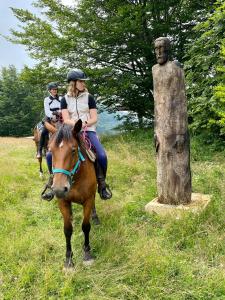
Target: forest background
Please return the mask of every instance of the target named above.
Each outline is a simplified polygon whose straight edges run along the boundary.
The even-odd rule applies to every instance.
[[[60,94],[66,93],[66,75],[69,69],[80,68],[84,70],[91,79],[88,86],[90,91],[108,112],[129,111],[123,117],[128,128],[152,126],[154,117],[151,68],[156,63],[153,45],[154,40],[160,36],[168,36],[172,43],[172,59],[178,60],[183,66],[185,70],[189,115],[189,123],[192,134],[201,134],[205,141],[223,143],[225,134],[225,69],[224,65],[225,53],[225,5],[224,1],[174,0],[110,0],[106,1],[94,0],[86,0],[74,1],[74,6],[65,6],[58,0],[37,0],[33,4],[39,11],[38,15],[28,10],[12,8],[13,13],[20,23],[20,27],[11,29],[11,36],[6,37],[10,41],[24,45],[28,53],[37,62],[33,67],[25,66],[20,72],[13,66],[2,68],[0,74],[0,136],[25,136],[31,134],[31,130],[40,119],[43,108],[43,98],[47,95],[46,86],[48,82],[53,81],[60,83]]]
[[[225,131],[225,69],[224,65],[225,51],[225,1],[177,0],[81,0],[70,7],[57,0],[35,0],[38,14],[22,9],[11,9],[21,26],[13,29],[9,41],[23,45],[36,63],[19,70],[14,66],[3,67],[0,73],[0,137],[0,162],[2,175],[0,182],[0,231],[0,299],[56,299],[145,300],[149,299],[170,300],[225,300],[225,277],[224,222],[225,196],[224,183],[225,153],[224,149]],[[92,250],[96,260],[91,268],[84,267],[82,261],[82,236],[81,227],[82,211],[74,205],[74,230],[73,241],[75,272],[68,274],[62,272],[65,246],[61,218],[56,201],[40,203],[40,193],[44,182],[38,178],[38,169],[32,140],[24,138],[12,138],[30,135],[33,127],[41,118],[43,113],[43,98],[47,95],[46,86],[51,80],[60,83],[60,95],[66,91],[66,74],[70,68],[83,68],[90,78],[88,88],[97,100],[98,104],[113,113],[124,111],[125,128],[133,131],[113,136],[103,136],[102,141],[109,159],[109,169],[107,180],[113,192],[113,199],[104,203],[96,196],[96,205],[101,222],[101,226],[92,226],[91,237]],[[144,212],[144,205],[157,196],[155,154],[152,129],[154,118],[151,68],[156,63],[152,42],[159,36],[169,36],[173,46],[171,59],[177,59],[185,69],[190,128],[192,136],[191,143],[191,157],[193,192],[211,194],[211,202],[205,211],[199,215],[187,214],[184,218],[176,219],[154,215],[150,216]]]

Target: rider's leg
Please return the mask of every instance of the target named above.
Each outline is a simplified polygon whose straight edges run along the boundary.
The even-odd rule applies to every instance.
[[[51,176],[52,172],[52,154],[49,150],[46,154],[46,160],[48,168],[48,170]]]
[[[98,183],[98,191],[100,195],[101,198],[105,200],[112,198],[112,194],[109,188],[106,183],[107,163],[107,156],[105,151],[97,136],[96,132],[90,131],[88,133],[87,131],[88,138],[89,138],[92,145],[96,152],[96,161],[95,163],[96,175]]]
[[[48,134],[48,130],[44,127],[44,129],[42,130],[39,143],[37,155],[37,158],[40,158],[42,155],[42,150],[44,146],[46,138],[47,138]]]

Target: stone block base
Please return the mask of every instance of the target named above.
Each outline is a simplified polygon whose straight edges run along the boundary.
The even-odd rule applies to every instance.
[[[153,199],[152,201],[145,205],[145,211],[151,213],[155,213],[159,215],[164,216],[171,215],[178,218],[182,216],[185,212],[199,213],[205,209],[211,200],[211,196],[209,195],[202,194],[198,193],[192,193],[191,201],[189,204],[185,205],[174,205],[162,204],[158,202],[158,198]]]

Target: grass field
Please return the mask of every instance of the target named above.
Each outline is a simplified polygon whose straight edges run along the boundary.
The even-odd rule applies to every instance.
[[[199,216],[189,214],[180,220],[147,215],[144,210],[144,205],[156,196],[156,170],[151,131],[138,131],[131,133],[102,139],[109,157],[108,179],[113,191],[113,198],[105,202],[97,198],[96,205],[101,222],[100,226],[92,225],[90,238],[92,249],[96,259],[92,266],[86,268],[82,263],[82,251],[83,237],[81,229],[82,211],[80,206],[73,205],[74,219],[74,232],[72,240],[74,254],[75,270],[68,273],[62,272],[65,252],[65,243],[62,219],[55,200],[49,203],[40,200],[40,192],[45,182],[39,178],[33,141],[28,139],[0,138],[0,265],[0,299],[32,299],[117,300],[145,300],[149,299],[194,300],[204,300],[225,299],[225,180],[225,152],[216,152],[211,145],[205,146],[196,140],[192,141],[192,161],[193,191],[212,195],[212,201],[206,210]]]

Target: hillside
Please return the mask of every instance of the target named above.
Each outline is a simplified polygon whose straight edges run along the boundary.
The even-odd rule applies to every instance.
[[[65,251],[65,243],[62,219],[55,200],[49,203],[40,200],[40,192],[45,182],[38,177],[38,165],[35,158],[34,144],[30,139],[0,138],[0,164],[1,168],[0,191],[0,299],[27,299],[118,300],[208,300],[225,299],[225,238],[224,221],[225,199],[225,152],[216,152],[211,145],[204,145],[196,139],[192,141],[192,170],[194,191],[212,195],[212,201],[206,211],[197,216],[190,214],[179,220],[147,215],[144,210],[144,205],[156,196],[156,170],[151,130],[144,130],[116,136],[104,137],[103,141],[109,157],[108,179],[113,191],[113,198],[108,201],[101,201],[97,195],[96,203],[101,225],[92,225],[90,237],[92,249],[96,259],[92,266],[86,268],[82,263],[82,250],[83,238],[81,230],[82,209],[78,206],[73,205],[74,221],[74,233],[72,239],[75,267],[74,273],[63,273],[63,266]]]
[[[99,114],[98,120],[97,131],[100,134],[111,134],[116,132],[115,129],[115,128],[123,123],[123,122],[118,120],[116,117],[119,114],[121,117],[121,113],[109,113],[105,110]]]

